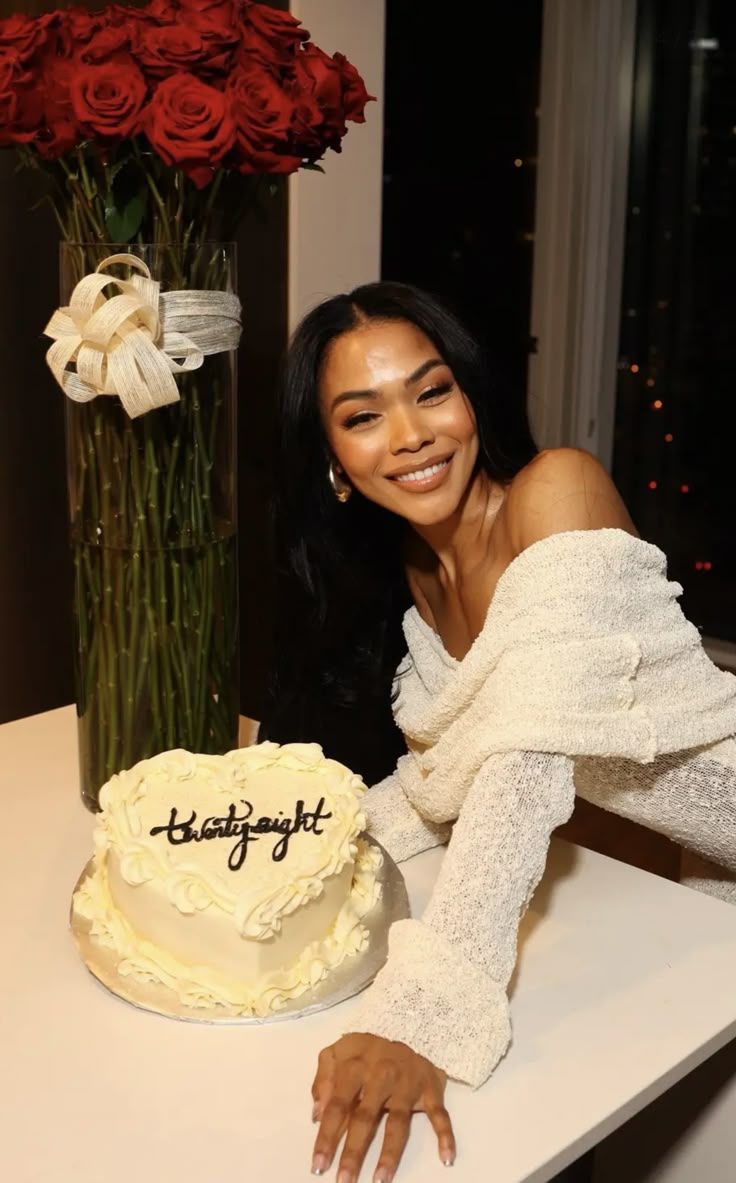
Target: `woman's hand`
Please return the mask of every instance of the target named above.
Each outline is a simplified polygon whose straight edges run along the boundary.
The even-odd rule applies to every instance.
[[[384,1111],[388,1114],[381,1152],[373,1183],[391,1183],[408,1139],[412,1112],[421,1111],[426,1113],[437,1136],[440,1159],[448,1166],[454,1162],[456,1150],[451,1122],[444,1105],[446,1074],[402,1043],[390,1041],[371,1034],[350,1034],[343,1037],[320,1053],[317,1073],[312,1086],[314,1104],[313,1119],[320,1122],[312,1164],[313,1174],[323,1174],[331,1164],[343,1131],[346,1135],[336,1183],[355,1183]]]

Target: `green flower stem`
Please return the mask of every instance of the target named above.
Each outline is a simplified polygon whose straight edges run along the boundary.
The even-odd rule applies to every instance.
[[[86,801],[93,805],[99,788],[113,773],[158,751],[179,746],[198,751],[226,751],[237,744],[238,710],[235,673],[237,622],[235,543],[227,494],[224,515],[214,457],[229,463],[229,447],[220,434],[229,427],[225,384],[231,382],[231,362],[224,357],[205,359],[206,370],[178,378],[181,401],[130,421],[115,397],[101,396],[87,404],[67,404],[67,432],[74,497],[72,507],[77,645],[77,687]],[[225,285],[218,259],[212,268],[203,245],[179,268],[188,286]],[[81,251],[66,272],[70,281],[94,268],[100,253]],[[76,214],[79,230],[90,229],[80,203]],[[178,227],[187,227],[186,204]],[[80,186],[95,184],[89,172]]]
[[[150,643],[151,639],[148,630],[144,629],[142,635],[142,640],[140,656],[140,660],[136,674],[136,678],[134,690],[134,702],[138,702],[142,699],[144,685],[148,677],[148,665],[150,657]],[[144,609],[144,604],[140,606]]]
[[[105,680],[100,688],[105,699],[108,713],[106,737],[106,764],[114,760],[117,754],[119,738],[119,731],[117,683],[117,664],[115,648],[114,607],[114,595],[112,579],[112,556],[110,548],[103,545],[101,551],[103,570],[103,610],[104,670]]]
[[[172,501],[175,480],[181,445],[181,436],[178,432],[173,442],[169,457],[168,470],[166,476],[163,519],[164,523],[168,523],[171,519]]]
[[[82,149],[77,147],[76,152],[84,194],[88,202],[91,206],[97,194],[96,187],[91,180],[87,169],[87,165],[84,153]]]
[[[212,549],[208,548],[205,553],[202,571],[202,582],[200,600],[201,608],[198,614],[199,619],[198,636],[198,657],[196,674],[197,712],[198,731],[197,736],[200,750],[204,747],[206,740],[206,699],[210,692],[207,675],[207,671],[211,641],[212,601],[212,581],[213,559]]]
[[[210,484],[210,476],[213,466],[210,457],[210,450],[204,436],[202,421],[203,411],[198,386],[193,383],[191,407],[192,411],[193,431],[195,442],[195,468],[199,468],[199,477],[196,484],[202,491],[201,499],[196,507],[201,516],[197,531],[207,537],[214,537],[214,530],[211,501],[209,492]]]
[[[179,684],[183,692],[185,720],[188,734],[194,735],[195,731],[194,727],[190,680],[188,676],[187,660],[183,643],[181,613],[181,563],[173,558],[171,566],[173,595],[173,626],[174,648]]]
[[[130,558],[129,640],[123,695],[123,768],[129,768],[133,762],[133,750],[136,694],[135,688],[136,662],[140,660],[139,647],[139,639],[141,623],[140,602],[141,562],[142,558],[140,550],[134,549]]]

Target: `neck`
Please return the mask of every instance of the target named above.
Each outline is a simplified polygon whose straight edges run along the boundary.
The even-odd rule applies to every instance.
[[[503,498],[503,487],[494,483],[484,472],[478,471],[470,483],[455,513],[443,522],[427,526],[412,526],[413,531],[425,544],[436,557],[444,577],[451,584],[456,584],[462,572],[477,561],[478,555],[488,553],[488,542],[495,518]]]

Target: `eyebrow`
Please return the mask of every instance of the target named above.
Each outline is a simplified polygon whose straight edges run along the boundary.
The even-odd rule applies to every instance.
[[[353,400],[359,400],[374,399],[378,397],[378,392],[373,389],[346,391],[338,395],[333,401],[331,407],[332,411],[345,402]],[[405,389],[418,382],[432,369],[445,364],[440,358],[431,358],[424,362],[410,375],[404,381]]]

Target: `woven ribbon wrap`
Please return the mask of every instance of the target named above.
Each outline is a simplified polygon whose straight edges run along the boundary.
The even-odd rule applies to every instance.
[[[190,290],[161,293],[159,282],[153,279],[147,265],[137,256],[122,253],[103,258],[95,272],[84,276],[75,287],[68,306],[56,310],[44,331],[54,342],[47,351],[46,360],[62,390],[75,402],[87,402],[101,394],[118,396],[129,416],[135,418],[155,408],[178,401],[180,396],[174,375],[202,367],[204,356],[236,349],[241,333],[240,303],[234,293]],[[118,263],[126,264],[140,272],[126,281],[103,273],[105,268]],[[107,297],[103,289],[116,288],[118,293]]]

